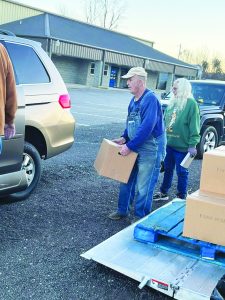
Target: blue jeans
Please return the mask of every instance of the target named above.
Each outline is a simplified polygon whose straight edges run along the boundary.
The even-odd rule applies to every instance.
[[[177,194],[179,198],[185,199],[187,194],[188,176],[189,172],[188,169],[184,168],[185,167],[180,166],[180,164],[184,158],[186,156],[187,152],[180,152],[168,146],[166,148],[166,156],[164,162],[164,167],[165,169],[163,181],[160,190],[162,193],[167,194],[172,184],[174,170],[176,166],[176,171],[178,178],[177,190]]]
[[[120,187],[118,205],[118,213],[124,216],[128,215],[131,205],[135,200],[134,207],[134,214],[140,218],[150,213],[152,205],[152,200],[155,187],[158,180],[160,169],[160,163],[164,157],[166,140],[165,133],[159,137],[155,138],[153,137],[138,150],[138,157],[130,176],[128,183],[121,183]]]

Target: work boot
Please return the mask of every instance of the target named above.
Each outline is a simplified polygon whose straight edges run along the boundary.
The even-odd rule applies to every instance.
[[[111,213],[108,217],[112,220],[119,220],[123,218],[127,217],[127,215],[122,215],[117,212],[115,212]]]
[[[158,192],[153,195],[153,200],[157,201],[162,200],[167,201],[165,200],[169,200],[169,196],[168,195],[161,192]]]

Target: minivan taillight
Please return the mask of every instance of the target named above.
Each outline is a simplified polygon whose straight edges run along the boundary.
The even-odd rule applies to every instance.
[[[69,94],[63,94],[65,95],[61,95],[60,94],[59,99],[58,101],[61,106],[61,107],[65,109],[66,108],[71,108],[71,103]]]

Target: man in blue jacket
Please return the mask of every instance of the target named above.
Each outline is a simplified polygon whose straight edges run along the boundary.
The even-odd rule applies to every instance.
[[[147,73],[143,67],[134,67],[129,70],[127,74],[121,77],[127,79],[127,84],[130,91],[134,96],[131,100],[128,109],[128,113],[125,131],[121,137],[113,141],[121,145],[120,154],[126,156],[132,151],[137,152],[138,156],[135,164],[127,184],[121,183],[120,187],[118,205],[117,211],[110,214],[109,218],[113,220],[118,220],[128,216],[131,205],[134,201],[134,215],[136,219],[141,218],[150,213],[152,204],[153,192],[159,176],[160,164],[164,157],[165,151],[166,138],[162,111],[160,102],[153,92],[146,88],[147,77]]]

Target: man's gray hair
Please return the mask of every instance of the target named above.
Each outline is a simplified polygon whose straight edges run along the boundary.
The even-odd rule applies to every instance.
[[[147,77],[138,75],[136,76],[146,84],[147,82]]]

